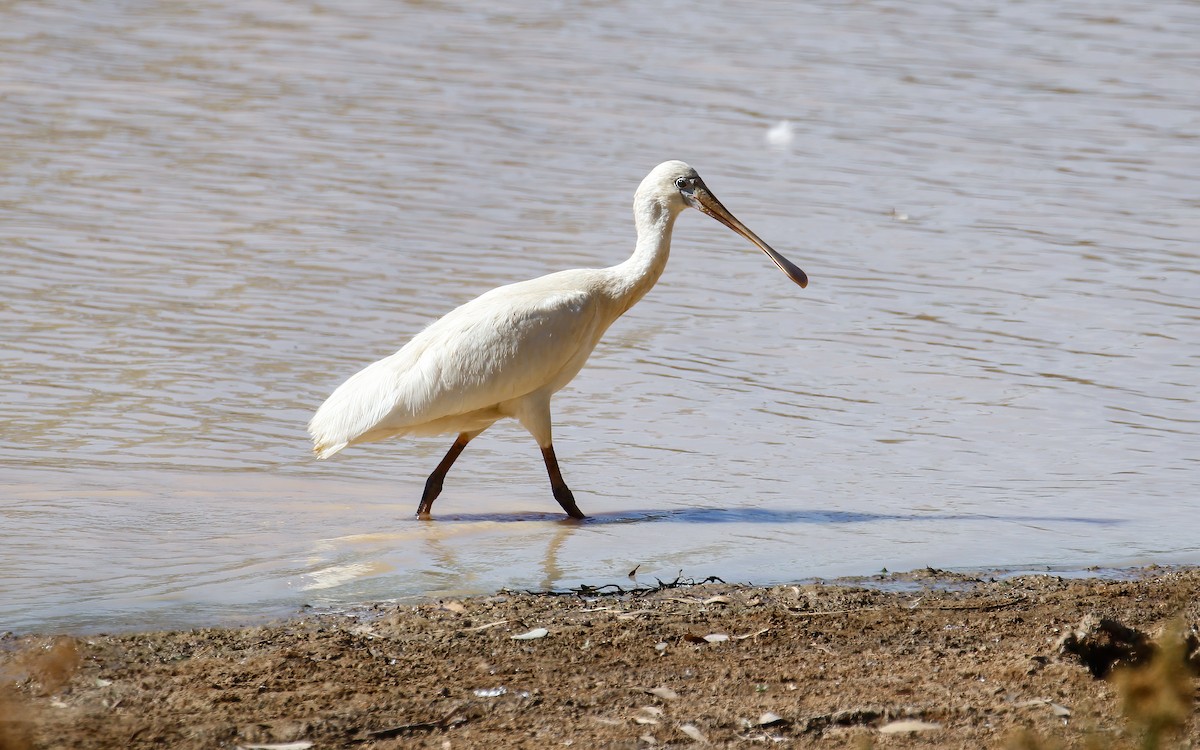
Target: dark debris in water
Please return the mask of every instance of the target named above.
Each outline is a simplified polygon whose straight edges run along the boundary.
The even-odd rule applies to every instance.
[[[524,593],[535,596],[556,597],[568,596],[589,597],[614,597],[627,596],[638,597],[667,590],[698,586],[714,583],[726,584],[724,580],[716,576],[710,576],[701,580],[680,576],[667,583],[657,578],[654,585],[639,584],[632,586],[625,586],[615,583],[596,586],[585,584],[565,589],[553,590],[525,590]]]

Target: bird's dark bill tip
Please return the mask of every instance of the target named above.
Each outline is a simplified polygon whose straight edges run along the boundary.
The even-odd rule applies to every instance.
[[[771,259],[791,280],[802,288],[806,288],[808,284],[808,276],[803,270],[777,252],[771,249],[763,248]]]

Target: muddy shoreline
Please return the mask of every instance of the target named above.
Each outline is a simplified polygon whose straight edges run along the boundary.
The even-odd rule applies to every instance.
[[[0,748],[228,748],[283,744],[299,748],[784,746],[789,747],[1138,747],[1145,725],[1122,714],[1131,690],[1121,680],[1165,659],[1153,643],[1174,622],[1186,632],[1200,622],[1200,568],[1149,568],[1116,580],[1032,575],[993,580],[929,570],[846,582],[759,587],[712,583],[553,594],[509,593],[412,605],[378,605],[350,613],[315,614],[249,627],[83,636],[4,636],[0,643]],[[1183,724],[1164,747],[1189,747],[1199,728],[1193,701],[1197,680],[1186,671],[1142,689],[1185,701]]]

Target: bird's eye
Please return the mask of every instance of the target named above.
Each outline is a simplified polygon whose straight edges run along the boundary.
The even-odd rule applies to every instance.
[[[683,177],[678,177],[674,184],[678,189],[682,190],[686,188],[688,184],[687,179]]]

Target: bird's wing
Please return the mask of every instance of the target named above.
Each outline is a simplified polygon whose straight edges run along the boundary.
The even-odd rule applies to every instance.
[[[589,293],[583,271],[571,271],[498,288],[454,310],[425,329],[398,352],[365,368],[341,385],[320,408],[309,426],[319,455],[329,455],[368,433],[399,433],[434,420],[489,408],[548,386],[557,390],[581,367],[603,331],[598,301]]]

